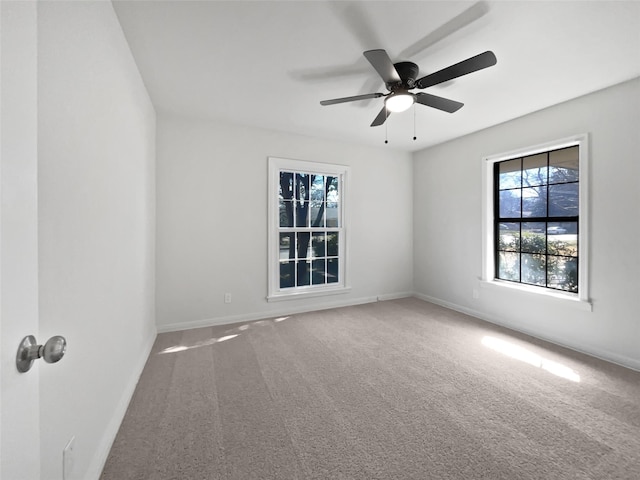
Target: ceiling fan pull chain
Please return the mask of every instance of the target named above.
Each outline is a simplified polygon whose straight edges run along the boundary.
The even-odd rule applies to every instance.
[[[385,144],[388,144],[388,122],[385,122]],[[385,106],[385,115],[387,119],[389,114],[386,105]]]
[[[415,102],[413,106],[414,120],[414,134],[413,138],[414,142],[417,138],[416,135],[416,115]]]

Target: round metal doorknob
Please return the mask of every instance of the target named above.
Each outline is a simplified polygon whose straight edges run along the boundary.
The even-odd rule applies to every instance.
[[[66,339],[61,336],[53,336],[46,342],[42,350],[41,355],[44,360],[48,363],[55,363],[59,361],[64,355],[66,351]]]
[[[19,372],[24,373],[30,370],[34,361],[39,358],[43,358],[48,363],[56,363],[63,357],[66,351],[66,339],[61,336],[56,336],[52,337],[43,345],[38,345],[34,336],[30,335],[25,337],[20,344],[16,356],[16,365]]]

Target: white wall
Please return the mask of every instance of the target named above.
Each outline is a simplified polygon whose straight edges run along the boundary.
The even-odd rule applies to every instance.
[[[157,134],[157,321],[159,330],[171,330],[210,324],[261,318],[278,314],[375,300],[379,296],[411,293],[412,289],[412,155],[385,148],[368,148],[306,137],[217,123],[183,119],[159,112]],[[348,230],[351,240],[350,293],[304,300],[267,302],[267,156],[347,165],[351,167],[351,200]],[[232,293],[232,304],[224,304],[224,292]]]
[[[57,333],[66,336],[68,343],[67,355],[56,365],[41,365],[41,470],[44,479],[62,479],[62,450],[72,436],[76,436],[74,479],[97,479],[155,336],[154,313],[155,113],[110,2],[43,2],[38,4],[39,176],[40,332],[42,341]]]
[[[425,298],[522,331],[635,368],[640,369],[640,251],[637,244],[640,237],[639,205],[640,153],[640,78],[414,154],[414,284],[416,292]],[[592,312],[569,307],[560,302],[534,295],[483,287],[478,280],[481,275],[482,157],[586,132],[590,133],[590,294],[593,304]],[[477,288],[481,298],[473,299],[472,292]]]

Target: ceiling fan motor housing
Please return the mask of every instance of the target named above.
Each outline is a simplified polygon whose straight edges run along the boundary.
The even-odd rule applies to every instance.
[[[394,66],[398,74],[402,81],[400,84],[386,84],[387,88],[391,91],[393,91],[399,88],[404,89],[410,89],[414,88],[416,79],[417,79],[419,72],[419,67],[415,63],[411,62],[399,62],[394,64]]]

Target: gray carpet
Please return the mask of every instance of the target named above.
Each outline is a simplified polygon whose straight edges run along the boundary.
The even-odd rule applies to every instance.
[[[158,337],[105,466],[101,480],[158,479],[640,479],[640,373],[535,340],[416,299],[403,299],[260,321],[162,334]]]

